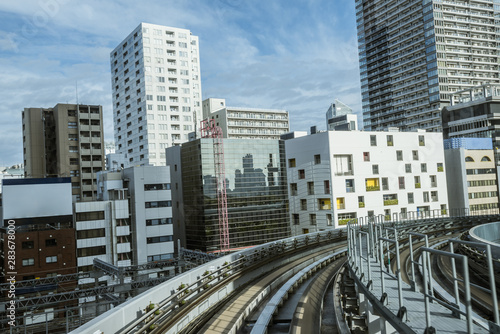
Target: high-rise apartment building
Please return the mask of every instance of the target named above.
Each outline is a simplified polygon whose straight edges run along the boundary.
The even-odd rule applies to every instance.
[[[142,23],[112,51],[110,56],[112,77],[112,89],[116,152],[125,154],[129,165],[165,165],[165,148],[176,145],[188,140],[188,134],[199,129],[197,125],[201,119],[201,86],[198,37],[192,35],[189,30]]]
[[[221,127],[224,138],[255,139],[280,139],[281,135],[289,132],[289,118],[287,110],[234,107],[227,107],[225,99],[215,98],[208,98],[203,101],[203,119],[209,118],[214,119],[216,125]]]
[[[408,1],[388,0],[356,0],[356,5],[364,127],[365,130],[379,130],[391,127],[398,127],[404,130],[425,129],[429,131],[441,131],[441,108],[449,104],[449,94],[461,90],[486,83],[500,83],[498,67],[499,57],[498,24],[495,19],[500,13],[496,0],[470,0],[452,1],[412,0]]]
[[[23,150],[25,170],[25,177],[32,178],[63,177],[71,177],[73,201],[88,201],[96,198],[97,193],[96,182],[96,173],[103,170],[105,162],[104,155],[104,142],[102,114],[102,107],[97,105],[58,104],[52,108],[27,108],[22,112],[23,134]]]

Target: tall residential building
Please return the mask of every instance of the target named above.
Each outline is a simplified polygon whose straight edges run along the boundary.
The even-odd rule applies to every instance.
[[[110,59],[111,63],[113,106],[116,152],[125,154],[129,165],[165,165],[165,148],[188,141],[188,134],[199,129],[197,125],[201,119],[201,86],[198,37],[192,35],[189,30],[142,23],[111,52]]]
[[[385,1],[373,0],[356,0],[356,4],[364,130],[379,130],[391,127],[398,127],[404,130],[425,129],[431,131],[441,131],[441,109],[448,104],[450,93],[486,83],[499,83],[499,56],[498,25],[495,21],[500,12],[495,0],[471,0],[453,1],[411,0],[407,1],[389,0]]]
[[[468,209],[470,213],[475,215],[486,214],[498,214],[499,211],[498,182],[497,170],[495,164],[493,146],[490,138],[454,138],[445,140],[445,160],[447,166],[453,166],[452,168],[448,168],[446,174],[447,179],[449,203],[450,209],[459,209],[464,208]]]
[[[104,155],[104,142],[102,114],[102,107],[97,105],[58,104],[52,108],[25,108],[22,113],[23,133],[23,150],[25,170],[25,177],[30,178],[65,177],[71,177],[73,201],[88,201],[96,198],[97,193],[96,182],[96,173],[103,170],[105,162]]]
[[[211,118],[215,120],[217,126],[221,127],[224,138],[255,139],[280,139],[280,135],[289,132],[289,119],[287,110],[247,108],[239,107],[227,107],[225,99],[213,98],[208,98],[203,101],[203,119]]]
[[[175,147],[167,149],[167,160],[172,171],[172,197],[174,213],[174,225],[180,225],[185,228],[186,247],[190,249],[197,249],[207,252],[213,252],[221,250],[220,234],[224,232],[220,228],[220,207],[224,207],[218,196],[218,183],[225,181],[226,190],[229,244],[229,249],[251,246],[288,237],[290,233],[288,218],[288,201],[286,185],[286,168],[284,158],[284,145],[282,141],[265,139],[223,139],[223,156],[217,148],[213,139],[202,138],[184,144],[179,148]],[[223,166],[223,173],[219,173],[218,166]]]
[[[372,219],[376,217],[382,221],[427,216],[447,215],[448,201],[444,163],[442,133],[405,132],[327,131],[285,141],[289,195],[291,228],[294,235],[342,227],[351,219]]]

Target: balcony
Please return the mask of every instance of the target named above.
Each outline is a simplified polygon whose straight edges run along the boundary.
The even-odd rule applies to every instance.
[[[384,200],[384,206],[393,205],[397,205],[398,203],[398,199],[390,199],[388,200]]]
[[[117,246],[117,253],[127,253],[131,251],[130,243],[118,243]]]
[[[419,183],[415,183],[415,188],[417,189],[421,188],[421,184]]]
[[[378,191],[380,190],[380,186],[378,185],[374,186],[366,186],[366,190],[367,192],[370,191]]]
[[[117,226],[116,229],[116,235],[119,236],[126,236],[130,234],[130,227],[128,226]]]

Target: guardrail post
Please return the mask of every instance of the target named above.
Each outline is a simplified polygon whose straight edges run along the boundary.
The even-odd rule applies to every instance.
[[[465,302],[467,318],[467,327],[468,333],[473,333],[473,321],[472,316],[471,295],[470,290],[469,275],[468,260],[466,256],[463,256],[463,272],[464,278],[465,298]]]
[[[399,244],[397,235],[397,231],[398,230],[394,229],[394,235],[396,246],[396,260],[397,270],[396,270],[398,281],[398,289],[399,305],[399,309],[401,313],[404,305],[403,300],[402,282],[401,273],[401,268],[399,248]]]
[[[382,295],[383,297],[385,293],[385,289],[384,270],[384,265],[385,267],[384,260],[383,242],[380,238],[379,241],[379,253],[380,259],[379,263],[380,265],[381,281]],[[387,298],[385,298],[384,304],[386,304],[388,303]]]
[[[409,247],[410,255],[411,273],[411,284],[413,291],[417,291],[415,278],[414,261],[413,253],[412,240],[412,236],[413,235],[409,234]]]
[[[362,240],[361,231],[358,231],[359,247],[359,261],[360,273],[360,277],[363,276],[363,270],[362,253]]]
[[[452,273],[454,286],[455,305],[459,308],[460,302],[459,295],[459,291],[457,279],[456,270],[456,266],[454,257],[452,257],[451,260]],[[450,251],[453,255],[454,253],[454,247],[453,240],[450,240],[449,244],[450,246]],[[460,315],[457,316],[460,317]]]
[[[423,269],[424,289],[424,300],[425,308],[426,324],[426,328],[425,332],[431,332],[432,328],[433,329],[431,326],[431,321],[429,305],[429,298],[427,280],[428,280],[427,273],[427,258],[424,253],[422,257],[423,265]]]
[[[488,266],[489,270],[490,286],[493,304],[494,314],[494,319],[496,324],[500,326],[499,314],[498,305],[496,290],[495,278],[494,273],[492,260],[491,247],[489,244],[486,244],[486,249]]]
[[[432,269],[432,264],[430,260],[430,254],[427,252],[426,254],[429,265],[428,271],[429,273],[429,278],[430,294],[433,298],[434,296],[433,288]],[[425,236],[425,247],[428,248],[429,248],[428,236],[426,234]],[[433,299],[431,300],[432,304],[434,302]]]

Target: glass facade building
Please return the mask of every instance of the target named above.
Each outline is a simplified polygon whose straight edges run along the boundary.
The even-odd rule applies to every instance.
[[[242,139],[223,139],[225,172],[230,249],[251,246],[291,236],[288,218],[288,201],[286,183],[286,171],[283,141],[274,140]],[[187,248],[211,252],[219,250],[219,219],[217,191],[216,157],[213,139],[204,138],[181,145],[182,188]]]

